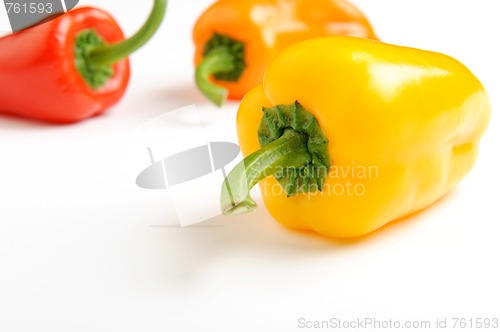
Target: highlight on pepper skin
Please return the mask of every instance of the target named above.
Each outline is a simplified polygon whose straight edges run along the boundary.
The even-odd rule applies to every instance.
[[[333,238],[351,238],[368,234],[393,221],[427,208],[454,188],[472,169],[478,156],[480,141],[488,126],[491,114],[489,97],[481,83],[468,68],[453,58],[442,54],[350,37],[325,37],[298,43],[286,49],[271,63],[261,84],[247,94],[240,105],[237,118],[238,139],[245,159],[228,174],[221,191],[221,210],[228,215],[250,212],[257,207],[250,195],[250,189],[259,182],[266,207],[277,221],[292,229],[311,230]]]
[[[261,81],[266,68],[274,57],[283,49],[295,43],[313,38],[335,35],[354,36],[372,39],[377,39],[374,30],[362,12],[346,0],[221,0],[216,2],[204,12],[198,20],[193,31],[193,38],[196,49],[195,54],[196,75],[195,80],[199,88],[214,104],[221,106],[226,99],[239,100],[256,85]]]

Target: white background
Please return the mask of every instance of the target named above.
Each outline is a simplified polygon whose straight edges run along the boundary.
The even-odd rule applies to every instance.
[[[261,207],[256,214],[230,219],[219,217],[199,227],[184,229],[164,225],[176,225],[175,212],[166,193],[136,189],[130,164],[130,134],[145,121],[166,111],[195,103],[205,116],[203,123],[228,141],[235,141],[234,122],[237,104],[230,104],[220,111],[208,104],[193,85],[191,30],[195,19],[211,1],[205,0],[171,0],[166,22],[158,34],[145,48],[132,57],[133,76],[126,98],[104,116],[71,126],[59,127],[0,116],[0,331],[297,331],[300,317],[310,320],[345,319],[361,317],[400,320],[434,320],[439,317],[500,318],[500,266],[499,158],[500,124],[495,112],[476,168],[458,188],[437,204],[416,216],[388,227],[362,240],[343,242],[293,232],[283,228],[268,215],[258,195],[254,195]],[[435,50],[454,56],[469,66],[490,91],[494,107],[500,102],[499,4],[497,0],[460,1],[456,0],[356,0],[370,18],[381,38],[387,42]],[[129,35],[137,29],[149,12],[149,1],[87,1],[112,11]],[[148,158],[145,150],[136,163],[147,165]]]

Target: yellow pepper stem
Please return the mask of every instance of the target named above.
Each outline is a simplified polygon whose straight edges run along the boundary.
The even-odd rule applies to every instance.
[[[271,176],[286,169],[299,168],[311,162],[311,155],[308,150],[307,145],[308,137],[304,134],[298,133],[292,130],[287,130],[284,135],[267,146],[247,157],[234,168],[226,178],[222,187],[221,200],[221,207],[224,214],[229,215],[240,214],[250,212],[256,209],[256,204],[250,196],[250,189],[266,177]]]
[[[331,164],[328,149],[328,140],[321,129],[317,119],[297,102],[291,105],[280,105],[270,108],[263,108],[264,114],[258,132],[259,142],[262,148],[239,163],[227,177],[222,187],[221,202],[221,207],[224,214],[240,214],[253,211],[256,206],[249,193],[251,188],[266,177],[274,175],[279,184],[288,197],[295,195],[317,191],[322,189]],[[272,187],[273,192],[277,191]]]

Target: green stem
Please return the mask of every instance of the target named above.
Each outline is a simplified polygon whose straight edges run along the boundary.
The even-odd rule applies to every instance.
[[[331,162],[328,147],[329,142],[316,117],[297,101],[289,105],[278,105],[268,108],[263,108],[263,114],[257,133],[261,149],[243,160],[227,177],[222,188],[221,205],[223,213],[227,215],[250,212],[256,209],[256,205],[250,196],[250,189],[263,179],[269,176],[273,175],[284,192],[289,197],[323,190],[324,184],[329,172]],[[281,188],[263,188],[267,191],[264,195],[278,195]]]
[[[197,66],[195,78],[196,83],[200,90],[213,102],[218,106],[222,106],[227,97],[228,93],[227,89],[218,86],[211,81],[212,76],[216,81],[234,82],[238,82],[240,78],[245,70],[247,65],[245,59],[245,45],[242,41],[236,40],[229,36],[215,33],[205,45],[203,53],[204,60]]]
[[[198,87],[203,93],[203,94],[218,106],[222,106],[227,97],[228,93],[227,89],[219,87],[210,81],[210,77],[215,74],[221,72],[225,72],[234,70],[235,66],[234,58],[231,52],[225,47],[220,47],[210,52],[198,66],[196,70],[195,77],[196,83]]]
[[[293,130],[286,130],[282,136],[251,155],[237,165],[227,177],[222,187],[221,200],[221,207],[224,214],[229,215],[240,214],[254,211],[256,208],[256,204],[250,196],[250,190],[259,182],[265,178],[287,169],[296,169],[308,164],[312,161],[312,157],[308,149],[308,138],[306,134],[299,133]]]
[[[91,65],[97,66],[110,65],[127,57],[140,48],[151,39],[160,26],[166,13],[167,4],[167,0],[155,0],[153,8],[146,22],[136,34],[129,38],[119,43],[109,45],[105,45],[92,49],[88,55],[88,60]]]

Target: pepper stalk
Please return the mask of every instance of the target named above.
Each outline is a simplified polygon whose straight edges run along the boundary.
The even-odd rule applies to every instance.
[[[243,42],[235,40],[228,36],[220,34],[214,34],[211,39],[207,42],[203,53],[204,57],[203,61],[197,66],[195,76],[196,84],[206,97],[220,107],[226,101],[228,94],[227,89],[218,86],[210,80],[212,77],[217,80],[232,82],[238,81],[247,66],[245,60],[245,46]]]
[[[247,157],[234,168],[225,179],[221,193],[221,208],[224,214],[233,215],[251,212],[256,209],[256,204],[250,196],[250,189],[265,178],[273,175],[285,191],[288,197],[322,190],[331,165],[328,149],[329,143],[316,118],[296,101],[293,105],[280,105],[270,108],[263,108],[264,115],[259,126],[258,135],[261,149]]]
[[[153,36],[160,26],[165,16],[167,5],[167,0],[155,0],[153,8],[148,18],[141,28],[131,37],[118,43],[112,44],[107,44],[103,38],[93,29],[81,31],[76,37],[75,46],[75,64],[77,69],[85,80],[93,89],[97,89],[106,84],[109,79],[113,76],[113,64],[127,57],[147,43]]]

